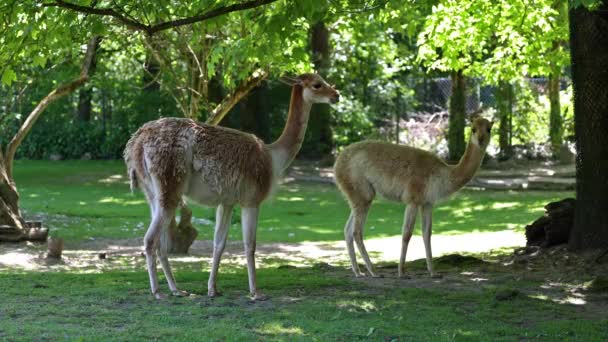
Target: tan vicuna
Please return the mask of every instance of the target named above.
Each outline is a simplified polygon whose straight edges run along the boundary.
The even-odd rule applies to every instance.
[[[344,228],[347,247],[353,271],[357,277],[362,275],[357,264],[353,242],[355,242],[371,276],[377,277],[363,242],[363,229],[369,209],[374,198],[378,194],[389,200],[406,203],[407,207],[405,211],[402,235],[402,247],[398,270],[399,278],[404,276],[404,265],[408,246],[419,210],[421,214],[423,238],[426,254],[427,269],[432,277],[440,276],[433,271],[431,246],[432,208],[436,202],[452,194],[464,186],[474,175],[482,162],[490,137],[492,122],[478,117],[472,124],[471,138],[464,154],[457,165],[449,165],[433,154],[419,149],[382,142],[370,141],[361,142],[348,146],[338,157],[334,166],[336,182],[348,201],[351,208],[351,214]]]
[[[208,285],[208,296],[218,296],[216,282],[220,261],[225,245],[233,207],[237,204],[241,206],[241,219],[251,295],[255,300],[262,297],[256,287],[255,258],[257,222],[260,203],[270,194],[273,185],[296,155],[303,141],[312,103],[336,103],[340,94],[316,74],[304,74],[291,80],[292,88],[289,112],[285,128],[276,142],[268,145],[253,135],[227,128],[201,124],[189,119],[177,118],[164,118],[143,125],[128,142],[124,153],[132,188],[140,188],[145,194],[151,210],[152,220],[144,239],[144,247],[152,294],[158,298],[165,297],[159,292],[156,267],[156,254],[158,250],[162,268],[172,294],[178,296],[187,294],[177,288],[167,257],[167,230],[178,206],[182,205],[183,196],[204,205],[217,206],[211,270]]]

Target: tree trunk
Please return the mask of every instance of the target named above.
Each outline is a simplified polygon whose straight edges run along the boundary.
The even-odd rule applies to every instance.
[[[79,77],[68,83],[59,86],[41,100],[27,117],[15,135],[9,143],[4,154],[0,152],[0,241],[16,241],[28,239],[46,239],[48,231],[36,227],[32,227],[24,221],[19,210],[18,201],[19,197],[13,179],[13,160],[18,147],[29,132],[39,117],[50,104],[62,97],[72,93],[81,86],[88,80],[91,64],[98,46],[101,39],[97,35],[90,39]]]
[[[466,147],[464,134],[466,110],[466,94],[465,79],[462,70],[451,72],[451,93],[449,101],[448,151],[449,155],[448,157],[450,161],[458,161],[464,153]]]
[[[562,140],[563,134],[563,122],[561,114],[560,95],[560,79],[561,73],[559,67],[554,66],[552,74],[549,77],[548,93],[550,102],[550,123],[549,132],[552,154],[555,159],[558,156],[563,142]]]
[[[331,118],[329,105],[315,105],[311,111],[307,132],[308,137],[303,152],[311,157],[320,158],[330,154],[333,146],[333,136],[331,128]],[[329,31],[323,21],[319,21],[312,26],[310,32],[310,46],[312,55],[312,59],[316,72],[325,78],[328,73],[331,62],[330,57],[330,52]]]
[[[508,82],[504,81],[500,81],[496,91],[497,106],[500,125],[499,126],[499,137],[500,159],[509,159],[512,155],[511,135],[512,133],[511,126],[512,112],[512,108],[513,86]]]
[[[77,119],[84,122],[89,122],[91,118],[92,114],[92,104],[93,90],[91,86],[84,86],[79,90],[79,94],[78,111]],[[97,54],[95,53],[92,57],[91,64],[89,68],[89,78],[95,73],[96,67],[96,58]]]
[[[577,202],[574,225],[569,242],[569,247],[574,250],[608,247],[608,133],[608,72],[608,5],[605,1],[596,11],[590,11],[582,6],[570,10],[570,39],[574,98],[575,132],[577,150],[576,167],[576,177],[577,181],[576,192]]]
[[[25,227],[25,223],[20,214],[18,203],[19,196],[14,184],[7,175],[4,163],[4,158],[0,155],[0,225],[4,225],[14,227],[21,230]]]
[[[146,92],[160,92],[160,83],[158,80],[160,73],[160,65],[158,61],[152,54],[149,50],[148,55],[145,62],[144,67],[143,84],[144,82],[143,90]]]
[[[82,88],[79,92],[79,98],[77,116],[77,120],[85,122],[89,122],[91,118],[92,106],[92,92],[93,94],[92,88],[88,87]]]

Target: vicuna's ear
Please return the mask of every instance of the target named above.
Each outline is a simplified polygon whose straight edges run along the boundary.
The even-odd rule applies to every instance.
[[[296,84],[301,84],[301,80],[300,80],[297,78],[288,75],[284,75],[280,77],[279,76],[279,81],[285,84],[290,86],[294,86]]]
[[[490,121],[489,126],[490,130],[493,126],[494,122],[492,121]]]
[[[475,111],[470,113],[469,115],[469,119],[472,124],[476,119],[480,117],[482,113],[482,109],[481,108]]]

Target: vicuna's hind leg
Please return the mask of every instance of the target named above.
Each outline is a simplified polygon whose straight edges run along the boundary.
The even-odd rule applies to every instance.
[[[164,297],[159,291],[156,264],[156,253],[159,246],[161,233],[165,230],[167,230],[173,216],[174,209],[170,209],[164,208],[157,203],[152,206],[154,208],[152,220],[144,239],[144,248],[152,293],[158,300]]]
[[[405,263],[408,246],[415,224],[418,208],[415,204],[409,204],[405,210],[403,227],[402,238],[402,243],[401,254],[398,269],[398,277],[405,277]]]
[[[378,276],[373,269],[373,266],[370,259],[363,241],[363,231],[369,209],[371,202],[367,206],[356,208],[354,211],[354,220],[353,229],[354,239],[357,245],[359,251],[365,263],[370,276],[374,277],[378,277]]]
[[[354,215],[352,210],[351,213],[345,225],[344,230],[345,239],[350,260],[351,260],[352,269],[356,277],[361,276],[361,272],[357,263],[355,250],[354,247]]]
[[[160,242],[158,250],[159,252],[159,257],[163,271],[163,272],[168,283],[169,288],[173,296],[183,297],[184,296],[189,296],[188,292],[179,290],[177,287],[174,277],[171,270],[168,258],[169,240],[169,236],[168,232],[169,226],[163,228],[161,232]],[[170,223],[173,218],[174,211],[171,216]]]
[[[216,220],[213,245],[213,254],[212,265],[208,283],[208,297],[214,297],[220,294],[217,290],[216,281],[221,257],[225,247],[229,227],[230,227],[233,206],[229,206],[219,205],[216,210]]]

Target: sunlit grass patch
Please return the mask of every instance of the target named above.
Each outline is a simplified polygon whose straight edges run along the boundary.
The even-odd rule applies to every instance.
[[[141,238],[149,223],[149,208],[142,194],[138,190],[132,195],[126,182],[124,166],[121,161],[17,161],[15,168],[15,176],[21,196],[21,205],[28,215],[39,214],[52,232],[69,240],[87,239],[100,237],[115,238]],[[262,206],[258,231],[258,242],[338,241],[343,239],[343,228],[350,210],[341,193],[333,186],[325,184],[305,183],[289,183],[281,186],[276,194]],[[523,230],[524,226],[543,214],[545,203],[574,195],[570,192],[497,191],[463,190],[444,202],[438,204],[434,210],[433,234],[458,234],[472,232],[491,232],[507,230]],[[403,222],[404,205],[377,198],[371,208],[365,230],[365,238],[400,236]],[[192,204],[195,225],[199,230],[199,239],[212,239],[215,210]],[[229,240],[241,239],[239,208],[235,208]],[[420,233],[419,219],[414,234]]]

